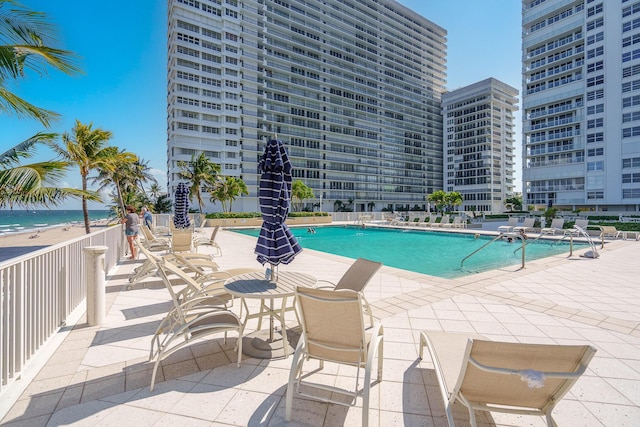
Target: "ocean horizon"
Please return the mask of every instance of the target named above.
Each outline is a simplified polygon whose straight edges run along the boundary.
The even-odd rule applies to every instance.
[[[83,212],[81,209],[77,210],[39,210],[35,209],[29,210],[6,210],[0,210],[0,235],[4,235],[31,231],[64,225],[83,224],[84,220]],[[98,210],[89,210],[89,217],[91,221],[103,220],[109,218],[109,209]]]

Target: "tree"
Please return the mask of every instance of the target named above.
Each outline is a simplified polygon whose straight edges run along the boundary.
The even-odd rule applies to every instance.
[[[292,191],[291,195],[295,205],[297,199],[298,207],[298,211],[302,210],[302,205],[304,200],[313,198],[315,197],[312,189],[306,185],[303,181],[297,180],[292,183]]]
[[[99,128],[93,129],[92,124],[86,125],[82,124],[78,119],[70,133],[66,132],[63,134],[62,145],[52,144],[51,148],[65,159],[78,166],[81,177],[83,191],[87,191],[87,181],[89,173],[93,170],[103,166],[109,162],[109,158],[113,155],[113,149],[104,146],[112,136],[111,132]],[[82,207],[86,234],[90,233],[89,217],[87,203],[87,197],[82,196]]]
[[[446,194],[447,193],[442,190],[438,190],[427,196],[428,201],[435,203],[436,211],[439,211],[444,212],[446,205]]]
[[[221,202],[223,210],[223,212],[232,212],[232,203],[239,195],[247,195],[249,194],[247,186],[241,178],[228,176],[221,180],[218,180],[214,186],[210,190],[210,199],[213,203],[217,200]],[[229,202],[227,207],[227,201]]]
[[[68,74],[74,74],[80,72],[74,63],[76,57],[73,53],[49,46],[54,39],[54,28],[48,23],[45,15],[31,10],[12,0],[0,0],[0,113],[35,119],[47,127],[52,119],[59,117],[56,113],[33,105],[16,95],[7,88],[7,83],[25,79],[28,75],[27,71],[33,71],[41,76],[45,76],[50,67]],[[61,160],[57,160],[21,165],[21,160],[32,156],[36,144],[52,142],[57,134],[41,132],[37,134],[0,155],[0,206],[28,206],[34,204],[53,206],[68,197],[86,197],[91,199],[98,196],[90,192],[81,193],[77,190],[68,188],[60,188],[58,184],[70,164]]]
[[[93,183],[99,183],[98,192],[114,184],[115,188],[119,207],[122,217],[126,213],[125,206],[132,203],[125,203],[125,194],[129,198],[131,193],[137,198],[143,198],[143,193],[136,185],[141,178],[139,175],[139,171],[136,167],[139,161],[137,155],[123,150],[121,151],[116,147],[111,146],[104,149],[105,159],[97,168],[99,172],[97,176],[90,179]]]
[[[445,201],[447,205],[448,210],[451,211],[455,210],[455,208],[463,203],[463,199],[461,193],[453,191],[453,192],[446,193],[445,197]]]
[[[32,157],[36,144],[51,143],[58,135],[51,133],[38,133],[37,135],[0,154],[0,207],[9,207],[18,206],[27,207],[31,205],[55,206],[68,197],[80,197],[85,196],[94,201],[98,195],[93,192],[83,192],[79,190],[68,188],[61,188],[59,183],[69,167],[69,162],[53,160],[29,164],[20,164],[20,159]]]
[[[54,27],[48,23],[46,15],[40,12],[33,11],[13,0],[0,0],[0,113],[15,114],[18,118],[26,117],[35,119],[41,122],[44,126],[49,127],[51,120],[59,117],[56,113],[33,105],[7,89],[6,82],[27,78],[27,69],[41,76],[46,75],[47,69],[51,67],[67,74],[72,75],[81,72],[74,62],[78,59],[74,53],[50,46],[55,39]]]
[[[511,210],[520,211],[522,210],[522,196],[520,195],[515,195],[506,199],[505,200],[505,206],[510,205],[511,206]]]
[[[221,166],[213,162],[203,153],[197,157],[193,154],[190,162],[178,162],[179,171],[177,176],[190,182],[190,199],[195,196],[199,206],[200,213],[203,213],[203,204],[201,192],[201,188],[204,184],[210,187],[215,187],[217,175],[221,170]]]

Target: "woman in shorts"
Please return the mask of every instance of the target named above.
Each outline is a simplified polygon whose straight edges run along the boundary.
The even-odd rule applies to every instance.
[[[127,213],[121,221],[121,223],[125,224],[125,233],[129,246],[131,257],[130,255],[129,259],[136,259],[136,249],[134,245],[134,241],[137,237],[139,230],[139,218],[132,205],[128,205],[126,208]]]

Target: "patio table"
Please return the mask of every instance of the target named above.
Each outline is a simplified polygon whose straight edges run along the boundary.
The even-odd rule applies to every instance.
[[[243,353],[253,357],[267,359],[281,356],[288,357],[289,353],[289,345],[285,320],[285,312],[293,309],[293,305],[287,307],[287,299],[294,298],[296,286],[312,287],[317,283],[317,279],[311,275],[292,271],[279,272],[275,280],[269,280],[263,272],[252,272],[232,277],[227,280],[224,286],[227,292],[236,297],[240,298],[247,311],[244,320],[245,326],[248,319],[259,318],[261,324],[261,318],[267,315],[270,317],[268,336],[264,335],[260,329],[253,333],[248,335],[249,342],[243,344]],[[281,322],[282,346],[274,345],[280,340],[274,340],[274,318]],[[245,299],[260,299],[260,311],[253,313],[249,312]],[[274,308],[274,302],[277,298],[283,300],[278,308]]]

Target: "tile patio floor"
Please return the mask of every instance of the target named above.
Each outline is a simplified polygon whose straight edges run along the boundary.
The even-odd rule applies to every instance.
[[[607,244],[597,260],[563,255],[528,263],[526,269],[507,268],[453,280],[441,279],[384,266],[366,288],[366,296],[385,329],[383,382],[372,386],[370,421],[372,426],[446,426],[446,417],[430,358],[418,359],[419,332],[425,329],[479,333],[496,340],[549,343],[589,343],[599,349],[588,370],[556,408],[553,415],[560,426],[637,426],[640,422],[640,242],[616,241]],[[222,337],[195,343],[163,361],[153,393],[149,389],[152,365],[147,360],[150,337],[169,306],[168,292],[154,277],[132,290],[126,290],[128,274],[143,261],[122,261],[109,275],[107,285],[107,318],[101,327],[88,327],[83,317],[58,335],[62,342],[0,421],[1,426],[141,426],[306,425],[321,426],[360,425],[362,399],[352,408],[299,399],[294,400],[293,423],[284,422],[286,385],[291,361],[244,358],[241,368],[234,367],[233,336],[223,346]],[[217,239],[225,254],[215,260],[224,269],[249,266],[259,268],[253,254],[256,239],[221,230]],[[335,282],[353,261],[305,249],[287,269],[305,272]],[[481,426],[544,426],[542,417],[476,413]],[[327,381],[341,383],[352,373],[337,367],[326,366]],[[468,425],[467,409],[456,403],[454,416],[458,425]],[[255,328],[255,323],[248,324],[247,331]]]

